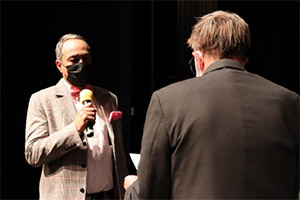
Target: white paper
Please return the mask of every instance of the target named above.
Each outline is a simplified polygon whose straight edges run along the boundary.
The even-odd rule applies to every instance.
[[[138,165],[140,160],[140,154],[133,153],[129,153],[134,165],[136,169],[138,169]]]

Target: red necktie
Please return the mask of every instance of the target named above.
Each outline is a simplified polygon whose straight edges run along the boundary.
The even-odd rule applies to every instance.
[[[83,89],[88,89],[92,91],[93,91],[92,85],[88,84],[88,85],[81,89],[74,86],[71,86],[70,90],[71,92],[71,94],[73,98],[74,99],[78,98],[78,97],[80,93]]]

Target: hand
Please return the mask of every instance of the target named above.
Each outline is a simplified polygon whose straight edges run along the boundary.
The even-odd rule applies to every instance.
[[[77,113],[74,123],[76,128],[79,133],[82,133],[85,129],[86,128],[89,121],[93,123],[95,123],[96,113],[96,108],[91,104],[93,103],[88,103],[84,105],[83,106]]]
[[[138,178],[138,176],[134,175],[129,175],[125,177],[124,180],[124,188],[126,191],[128,187],[134,183],[132,182],[135,182]]]

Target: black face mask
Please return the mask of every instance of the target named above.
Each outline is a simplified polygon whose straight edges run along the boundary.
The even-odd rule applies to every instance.
[[[92,75],[93,69],[93,68],[92,64],[85,62],[81,62],[83,63],[78,63],[66,66],[68,73],[68,75],[67,80],[73,85],[78,87],[82,87],[86,86],[89,82]]]

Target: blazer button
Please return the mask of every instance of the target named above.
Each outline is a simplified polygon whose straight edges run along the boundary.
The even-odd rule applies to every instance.
[[[81,188],[80,191],[82,193],[86,192],[85,191],[84,188]]]

